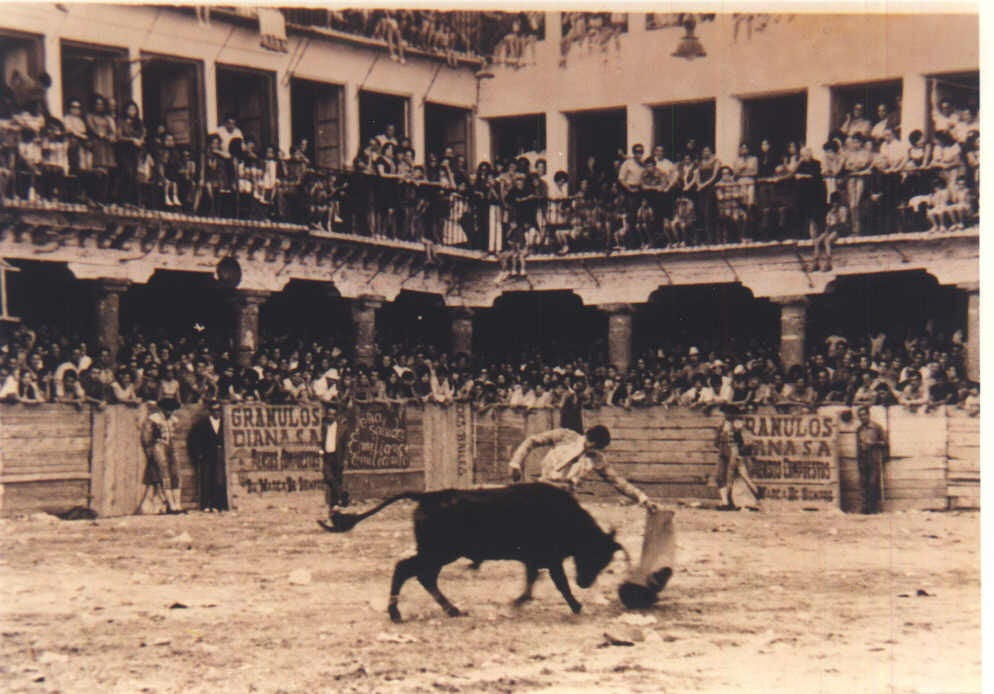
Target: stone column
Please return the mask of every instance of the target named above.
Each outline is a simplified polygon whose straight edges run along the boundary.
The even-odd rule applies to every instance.
[[[805,361],[806,319],[807,298],[802,295],[771,298],[774,302],[780,305],[780,322],[781,326],[780,345],[780,359],[785,370],[795,365],[803,365]]]
[[[608,361],[621,372],[626,371],[631,361],[632,345],[632,306],[628,304],[609,304],[600,306],[600,309],[608,315]]]
[[[980,324],[979,283],[959,284],[960,289],[966,292],[967,296],[966,352],[965,357],[966,374],[968,379],[979,382],[980,374],[980,356],[981,352],[980,335]]]
[[[353,82],[347,82],[344,89],[344,100],[343,115],[345,120],[344,135],[344,147],[341,160],[350,164],[359,151],[361,144],[361,116],[359,112],[359,92],[358,85]],[[419,162],[423,161],[424,153],[419,151],[415,155]]]
[[[98,347],[105,347],[110,350],[112,359],[116,359],[119,346],[120,326],[120,296],[130,287],[130,281],[117,279],[101,279],[93,281],[96,289],[95,316],[96,329],[95,340]]]
[[[450,309],[451,331],[451,353],[453,357],[460,354],[472,355],[473,329],[473,317],[475,312],[469,307],[455,307]]]
[[[259,308],[270,296],[270,292],[250,290],[236,290],[230,300],[234,309],[235,335],[234,346],[238,365],[242,367],[250,366],[254,354],[258,347],[259,331]]]
[[[364,295],[357,298],[352,305],[352,311],[355,334],[355,353],[357,363],[369,366],[374,365],[376,353],[376,311],[382,306],[385,301],[384,297],[372,295]]]

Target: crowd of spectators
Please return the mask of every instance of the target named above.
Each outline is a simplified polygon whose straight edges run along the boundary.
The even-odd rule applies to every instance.
[[[266,339],[247,367],[239,367],[230,349],[209,342],[201,331],[178,337],[153,338],[134,330],[123,339],[115,361],[106,347],[91,354],[87,343],[66,338],[46,328],[30,329],[21,325],[0,347],[0,402],[31,405],[45,402],[137,405],[170,397],[186,404],[211,400],[280,403],[334,401],[342,405],[365,401],[470,402],[478,409],[496,406],[523,408],[556,407],[575,412],[589,408],[662,406],[706,410],[730,405],[748,410],[764,405],[786,412],[804,412],[822,405],[895,405],[927,412],[945,404],[978,414],[980,385],[965,378],[962,332],[947,337],[929,330],[902,340],[878,333],[851,340],[833,334],[815,347],[804,364],[783,367],[773,347],[754,341],[740,348],[705,350],[692,345],[661,345],[640,354],[624,373],[602,361],[565,355],[558,358],[530,349],[509,358],[471,358],[466,355],[448,355],[432,347],[398,345],[381,350],[373,367],[357,364],[348,351],[330,340],[305,341],[287,337]]]
[[[880,103],[875,121],[865,116],[863,104],[857,102],[821,148],[820,158],[804,143],[762,139],[756,152],[743,142],[734,161],[721,162],[710,147],[689,139],[681,151],[670,154],[658,143],[648,154],[640,143],[608,164],[590,156],[572,178],[564,171],[551,172],[540,152],[483,162],[471,171],[465,156],[449,145],[420,159],[411,142],[391,124],[365,143],[347,170],[326,170],[313,165],[307,139],[294,144],[287,154],[241,130],[236,114],[227,114],[202,151],[181,143],[162,124],[147,126],[135,101],[119,106],[98,94],[87,105],[70,98],[62,121],[46,114],[43,90],[24,100],[8,88],[0,99],[0,197],[123,205],[175,213],[308,224],[315,230],[424,242],[430,250],[434,243],[485,250],[522,264],[525,256],[536,253],[602,252],[809,238],[815,243],[811,269],[830,269],[833,241],[847,235],[956,230],[975,223],[978,215],[979,117],[975,106],[954,104],[935,91],[930,139],[917,129],[901,141],[898,111]]]
[[[455,66],[461,56],[516,67],[535,61],[534,42],[544,35],[544,12],[476,12],[421,10],[357,10],[353,9],[329,10],[294,8],[285,10],[288,22],[312,26],[317,26],[385,42],[391,60],[406,63],[406,50],[413,48],[445,59],[450,66]]]

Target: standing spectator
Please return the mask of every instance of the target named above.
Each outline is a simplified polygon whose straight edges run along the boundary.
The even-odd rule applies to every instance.
[[[857,446],[857,460],[863,497],[862,514],[875,514],[880,512],[882,466],[888,458],[888,448],[886,432],[879,424],[871,421],[869,407],[862,406],[856,411],[860,424],[856,432]]]
[[[125,106],[124,112],[118,124],[117,156],[119,177],[118,178],[118,194],[121,201],[128,203],[135,204],[139,203],[138,188],[138,169],[140,157],[145,143],[145,129],[141,119],[138,104],[134,101],[129,101]]]
[[[340,454],[341,434],[337,404],[333,402],[326,402],[324,406],[324,415],[321,427],[321,442],[320,451],[323,462],[323,471],[326,488],[326,500],[329,510],[329,518],[342,508],[349,505],[349,493],[343,489],[344,467]]]
[[[92,170],[96,177],[95,184],[95,197],[98,202],[105,203],[109,201],[109,185],[117,165],[114,147],[117,137],[117,128],[115,120],[109,112],[107,101],[103,96],[95,94],[92,101],[92,110],[85,118],[90,137],[92,154]]]
[[[200,509],[210,512],[228,511],[227,482],[225,463],[223,452],[222,411],[220,401],[212,400],[208,405],[208,415],[200,419],[191,428],[188,445],[190,456],[198,475],[198,494]]]
[[[848,137],[858,134],[864,138],[869,137],[872,129],[872,123],[865,116],[865,109],[864,104],[860,102],[853,103],[852,110],[846,116],[839,129],[842,133]]]
[[[625,212],[633,213],[638,207],[644,168],[642,162],[645,153],[643,144],[637,143],[631,148],[631,156],[625,159],[618,173],[618,181],[625,193]]]

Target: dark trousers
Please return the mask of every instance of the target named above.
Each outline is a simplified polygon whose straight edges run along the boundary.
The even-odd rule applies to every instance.
[[[880,512],[881,488],[881,470],[882,456],[880,451],[874,449],[859,452],[858,459],[858,465],[863,498],[862,514],[873,514]]]
[[[326,502],[330,508],[336,506],[344,506],[348,504],[349,496],[344,489],[344,468],[337,452],[324,452],[323,457],[323,473],[326,486]]]

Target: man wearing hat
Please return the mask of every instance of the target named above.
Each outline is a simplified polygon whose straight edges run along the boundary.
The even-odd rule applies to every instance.
[[[167,397],[157,401],[157,409],[149,414],[142,426],[141,438],[148,460],[148,466],[145,479],[145,483],[164,499],[168,514],[182,513],[180,490],[179,468],[174,449],[175,423],[174,414],[181,406],[175,398]]]
[[[340,445],[340,432],[338,412],[338,405],[333,401],[324,402],[324,414],[321,429],[321,442],[320,451],[322,455],[324,481],[326,486],[326,502],[329,508],[330,515],[339,509],[349,504],[349,494],[344,489],[344,465],[339,453]]]
[[[602,452],[610,443],[610,433],[606,426],[597,425],[588,429],[584,435],[569,429],[559,428],[530,436],[519,445],[512,457],[509,465],[512,481],[517,482],[524,478],[523,463],[532,450],[539,447],[551,447],[542,460],[539,481],[563,488],[573,493],[581,485],[585,477],[592,471],[609,483],[621,494],[631,499],[648,510],[658,510],[658,506],[643,492],[617,473],[604,457]]]

